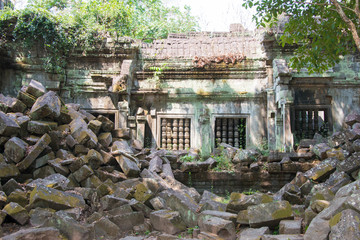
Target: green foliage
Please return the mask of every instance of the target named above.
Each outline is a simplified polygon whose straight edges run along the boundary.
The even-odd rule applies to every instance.
[[[248,195],[252,195],[260,191],[256,190],[255,190],[251,188],[249,188],[249,190],[243,192],[243,194]]]
[[[67,64],[67,58],[72,51],[77,48],[85,52],[102,48],[105,38],[112,38],[118,44],[120,37],[130,37],[150,41],[160,38],[165,38],[170,32],[182,32],[195,31],[199,29],[197,19],[191,16],[189,7],[182,9],[174,7],[166,7],[161,0],[74,0],[67,1],[62,0],[31,0],[25,9],[16,11],[9,8],[0,11],[0,48],[9,47],[10,43],[18,50],[22,49],[26,57],[34,46],[44,49],[46,57],[45,66],[48,71],[61,72]],[[161,69],[155,69],[156,77],[161,73]]]
[[[187,228],[187,233],[191,235],[192,235],[194,230],[197,229],[199,229],[199,226],[194,226],[196,227],[191,227]]]
[[[290,66],[298,70],[302,68],[307,68],[310,73],[315,72],[323,72],[341,60],[342,56],[354,52],[355,48],[354,39],[348,25],[340,16],[332,1],[319,0],[303,1],[279,0],[246,0],[243,6],[248,7],[255,7],[257,12],[254,16],[257,26],[268,27],[274,27],[274,25],[286,22],[283,32],[280,36],[279,41],[282,46],[289,45],[296,47],[295,52],[295,56],[290,59]],[[358,26],[358,19],[354,11],[354,7],[355,1],[341,1],[341,5],[347,17],[351,20]]]
[[[268,147],[268,142],[266,138],[263,138],[260,143],[257,147],[257,149],[263,157],[264,156],[269,156],[270,151]]]
[[[153,77],[146,79],[150,82],[156,83],[155,84],[155,88],[160,88],[161,86],[161,81],[160,77],[162,74],[164,70],[168,69],[167,64],[163,64],[159,67],[157,66],[153,66],[149,68],[150,70],[154,71],[153,76]]]
[[[226,171],[233,172],[234,170],[234,166],[231,160],[231,159],[228,158],[225,153],[224,148],[223,146],[219,146],[220,154],[216,156],[212,156],[214,160],[215,160],[217,164],[216,165],[213,169],[213,170],[218,172],[222,171]]]
[[[194,156],[190,155],[185,155],[181,157],[180,157],[179,161],[182,162],[195,162],[196,160]]]

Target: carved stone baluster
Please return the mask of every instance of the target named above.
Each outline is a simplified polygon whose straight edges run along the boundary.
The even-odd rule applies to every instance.
[[[180,119],[178,125],[179,125],[178,129],[179,133],[178,132],[179,142],[179,150],[184,150],[184,139],[183,141],[184,134],[184,130],[183,126],[184,122],[183,119]]]
[[[234,124],[233,119],[228,119],[228,144],[232,146],[233,146],[233,141],[234,143],[233,139],[234,133],[233,135],[234,126],[233,126]]]
[[[172,137],[172,145],[173,143],[172,149],[174,150],[178,150],[178,121],[179,120],[175,119],[173,121],[173,125],[172,132],[173,130]]]
[[[166,119],[162,119],[161,128],[161,148],[164,148],[165,150],[166,146],[167,139],[166,130],[167,121]]]
[[[239,123],[239,119],[234,119],[234,147],[239,148],[239,127],[240,127]]]
[[[184,138],[185,136],[185,149],[189,149],[190,147],[190,121],[189,119],[185,119]]]
[[[171,126],[172,125],[171,122],[173,122],[169,119],[168,118],[167,127],[167,149],[170,150],[172,149],[172,143],[171,139],[172,135]]]
[[[216,140],[215,145],[218,146],[221,142],[221,121],[220,119],[216,119],[215,125],[216,133]]]
[[[222,143],[227,143],[227,119],[223,119],[225,118],[221,119],[222,121]]]

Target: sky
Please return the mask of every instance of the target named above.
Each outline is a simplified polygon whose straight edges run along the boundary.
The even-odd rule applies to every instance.
[[[164,0],[164,3],[170,5],[182,7],[182,6],[187,5],[191,7],[191,11],[192,15],[197,16],[199,19],[200,26],[202,31],[229,31],[229,27],[231,23],[241,23],[246,28],[250,30],[255,29],[255,24],[251,21],[252,15],[255,11],[254,9],[246,9],[242,7],[243,0],[177,0]]]
[[[185,4],[186,5],[190,6],[192,15],[197,16],[199,20],[201,31],[229,31],[229,27],[231,23],[241,23],[246,29],[252,30],[255,28],[255,24],[251,21],[252,15],[255,11],[254,9],[246,9],[242,7],[243,0],[163,0],[164,3],[170,6],[177,6],[182,8]],[[27,0],[13,0],[17,6],[17,8],[22,8],[26,4]]]

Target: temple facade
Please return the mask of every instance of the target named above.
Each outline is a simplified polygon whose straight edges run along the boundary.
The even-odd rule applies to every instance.
[[[276,41],[276,35],[263,30],[247,31],[242,26],[235,24],[230,26],[230,32],[203,32],[183,34],[170,34],[167,39],[157,40],[150,44],[124,38],[118,42],[108,39],[95,51],[85,52],[78,50],[73,53],[63,74],[48,73],[44,69],[42,60],[45,56],[41,51],[34,49],[30,56],[24,57],[19,53],[0,51],[0,92],[5,95],[13,95],[32,79],[39,81],[50,90],[56,91],[66,103],[70,102],[80,104],[82,108],[93,113],[105,115],[114,120],[117,128],[124,128],[130,131],[132,138],[137,139],[146,147],[156,147],[174,150],[199,149],[204,156],[208,156],[217,145],[223,142],[239,148],[262,147],[284,151],[291,151],[301,138],[313,138],[314,134],[328,135],[341,128],[345,116],[352,111],[357,111],[360,105],[359,93],[360,87],[360,59],[358,55],[345,56],[342,62],[323,74],[309,74],[305,69],[298,72],[288,68],[288,60],[292,53],[292,48],[281,48]]]

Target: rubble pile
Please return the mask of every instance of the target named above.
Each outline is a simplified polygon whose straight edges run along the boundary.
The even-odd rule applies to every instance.
[[[173,173],[174,166],[185,171],[192,169],[205,171],[216,163],[212,158],[200,163],[178,163],[182,153],[171,153],[165,150],[140,149],[137,142],[131,139],[127,129],[114,129],[114,123],[104,115],[94,116],[74,104],[64,104],[55,92],[47,91],[39,82],[32,80],[28,86],[23,87],[16,98],[7,97],[0,94],[0,176],[1,180],[0,203],[0,222],[3,239],[125,239],[132,235],[131,239],[177,239],[179,234],[184,238],[205,239],[291,239],[360,239],[360,191],[359,169],[360,165],[360,114],[351,114],[346,118],[349,129],[336,133],[327,140],[320,138],[301,142],[303,156],[316,156],[319,160],[317,165],[297,174],[295,178],[275,194],[256,192],[250,195],[235,192],[231,193],[229,201],[205,190],[201,196],[195,189],[186,186],[175,179]],[[268,157],[271,165],[288,164],[292,154],[280,157]],[[249,158],[247,152],[234,151],[232,158],[240,163]]]

